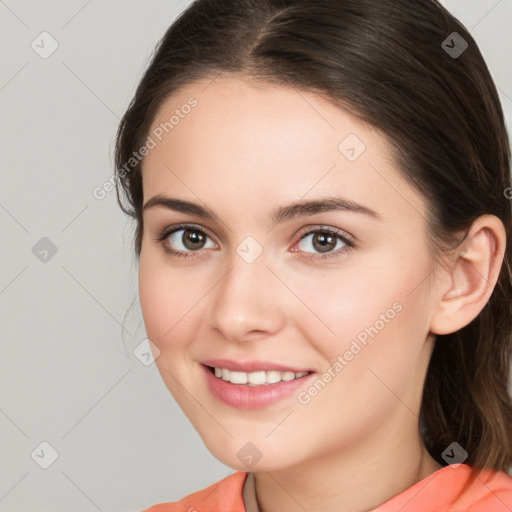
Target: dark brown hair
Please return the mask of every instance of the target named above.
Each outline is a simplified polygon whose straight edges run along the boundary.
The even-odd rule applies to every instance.
[[[474,321],[455,333],[437,337],[426,378],[421,411],[421,430],[428,451],[440,464],[447,465],[440,454],[455,440],[469,453],[466,462],[480,468],[507,469],[512,462],[512,406],[508,388],[512,343],[512,212],[504,190],[511,186],[509,142],[497,90],[477,45],[466,29],[435,0],[199,0],[188,6],[162,37],[118,129],[116,145],[116,191],[121,209],[136,220],[135,253],[139,258],[143,231],[142,209],[143,193],[140,161],[126,171],[131,155],[143,146],[161,104],[180,88],[197,80],[224,74],[236,74],[317,93],[381,130],[392,144],[396,163],[405,178],[424,195],[430,206],[428,229],[432,246],[441,251],[453,250],[478,216],[492,213],[504,223],[507,239],[506,254],[496,286],[488,303]]]

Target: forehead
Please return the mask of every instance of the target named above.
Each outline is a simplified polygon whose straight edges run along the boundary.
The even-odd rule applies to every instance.
[[[225,156],[228,149],[232,158],[242,157],[247,164],[255,158],[263,164],[289,159],[296,155],[316,160],[320,155],[337,159],[340,155],[339,144],[344,137],[351,133],[367,140],[369,144],[385,146],[383,139],[373,137],[369,140],[369,132],[374,131],[371,127],[355,120],[340,108],[312,93],[295,88],[268,84],[241,77],[218,77],[212,80],[201,80],[181,89],[166,101],[158,112],[151,129],[160,143],[160,137],[168,149],[190,147],[211,148],[210,157]],[[198,152],[189,152],[189,157],[200,156]],[[383,152],[389,148],[382,147]],[[196,105],[189,107],[190,102]]]
[[[342,194],[352,200],[369,205],[386,217],[386,212],[403,213],[412,208],[421,214],[424,209],[423,199],[401,176],[392,157],[391,146],[385,135],[375,128],[355,118],[339,107],[313,93],[289,87],[265,84],[239,77],[219,77],[213,80],[204,80],[190,84],[168,98],[157,113],[149,134],[155,145],[145,158],[143,164],[144,201],[156,194],[169,193],[197,202],[198,198],[225,203],[228,198],[246,210],[252,205],[261,208],[263,198],[267,204],[288,202],[309,196]]]

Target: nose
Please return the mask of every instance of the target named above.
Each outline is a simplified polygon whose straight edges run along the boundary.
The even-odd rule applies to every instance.
[[[238,342],[253,340],[266,337],[279,332],[284,326],[285,316],[280,299],[283,293],[283,285],[269,268],[263,254],[255,261],[251,263],[246,262],[235,253],[232,259],[231,266],[211,292],[210,303],[208,310],[208,321],[211,328],[222,334],[225,339]]]

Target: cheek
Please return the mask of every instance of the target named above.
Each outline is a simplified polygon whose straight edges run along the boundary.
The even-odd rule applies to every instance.
[[[330,337],[332,341],[352,338],[361,331],[377,322],[383,313],[387,317],[393,318],[397,308],[396,303],[402,303],[412,288],[417,275],[422,273],[418,270],[421,263],[413,267],[406,268],[403,262],[387,249],[362,256],[355,253],[352,260],[340,264],[340,270],[334,269],[319,274],[312,280],[314,284],[300,276],[294,276],[294,289],[311,311],[317,314],[316,320],[313,314],[305,316],[311,326],[317,327],[317,334]],[[324,324],[323,328],[320,319]]]
[[[426,301],[426,278],[429,273],[428,260],[422,246],[407,249],[399,246],[391,246],[371,254],[360,256],[340,272],[325,273],[311,286],[296,277],[295,289],[309,309],[317,315],[310,314],[298,316],[303,332],[308,332],[308,338],[331,364],[348,350],[347,358],[357,359],[360,363],[349,365],[367,368],[376,362],[391,374],[399,362],[416,357],[428,330],[428,305]]]
[[[171,340],[180,339],[176,334],[186,328],[188,319],[192,317],[200,299],[205,292],[200,285],[200,281],[197,276],[193,276],[188,272],[183,272],[171,267],[160,261],[161,257],[157,255],[141,254],[139,269],[139,297],[146,330],[149,338],[155,341],[161,350],[165,350],[169,348]]]

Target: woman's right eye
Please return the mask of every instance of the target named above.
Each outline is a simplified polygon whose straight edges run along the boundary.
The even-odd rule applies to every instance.
[[[162,243],[164,249],[167,253],[177,257],[189,257],[193,253],[205,248],[210,248],[215,247],[215,243],[209,247],[206,242],[211,238],[202,230],[193,226],[175,226],[171,229],[167,228],[158,235],[157,241]]]

